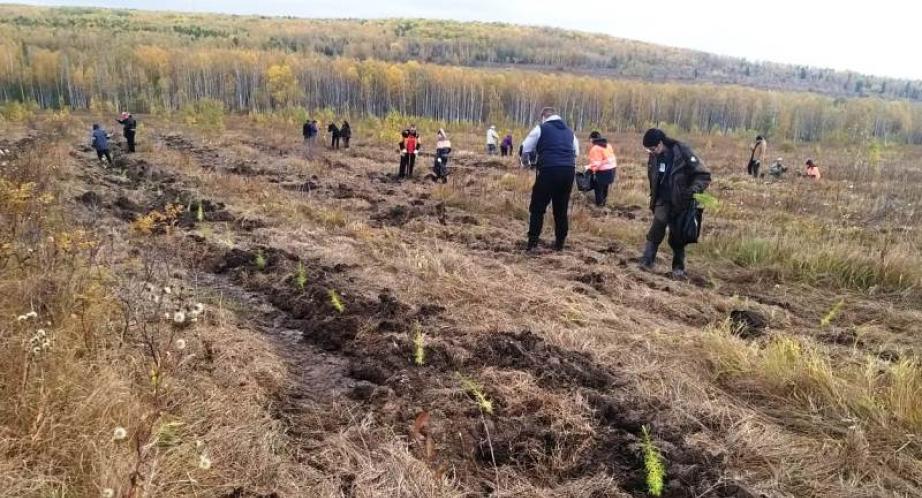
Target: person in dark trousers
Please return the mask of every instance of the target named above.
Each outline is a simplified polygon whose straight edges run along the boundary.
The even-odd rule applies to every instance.
[[[344,120],[342,125],[340,129],[340,135],[342,139],[343,145],[344,148],[348,149],[349,147],[351,136],[351,128],[348,122]]]
[[[340,142],[341,132],[335,123],[330,123],[328,127],[328,131],[331,135],[331,149],[339,149]]]
[[[759,178],[759,170],[761,165],[765,158],[767,151],[767,143],[762,135],[758,135],[751,151],[751,157],[747,167],[747,173],[755,178]]]
[[[308,118],[303,125],[302,130],[303,139],[305,144],[309,144],[311,136],[311,122]]]
[[[91,143],[92,147],[96,150],[99,161],[102,162],[104,157],[110,166],[114,163],[113,162],[109,149],[107,132],[97,124],[92,125]]]
[[[507,134],[503,139],[501,143],[501,157],[511,156],[513,147],[512,138],[512,134]]]
[[[123,126],[123,133],[126,139],[129,153],[135,153],[135,138],[137,123],[133,115],[127,112],[123,112],[117,122]]]
[[[407,157],[406,172],[406,177],[412,178],[416,160],[421,147],[420,140],[415,125],[411,125],[410,129],[407,130],[407,136],[405,140],[405,148]]]
[[[601,134],[597,131],[593,131],[590,135],[590,144],[588,154],[588,163],[586,170],[592,172],[594,181],[593,186],[596,206],[603,207],[606,205],[610,186],[616,181],[617,161],[613,148]]]
[[[563,250],[568,232],[568,206],[575,176],[575,168],[579,145],[574,133],[559,116],[554,108],[546,107],[541,112],[542,123],[534,128],[524,140],[522,144],[522,153],[525,158],[536,152],[537,175],[532,191],[530,206],[530,219],[527,244],[529,253],[537,248],[542,230],[544,217],[548,204],[552,204],[555,226],[555,251]]]
[[[437,134],[435,159],[433,167],[434,176],[433,181],[438,182],[447,183],[449,158],[451,151],[451,143],[443,129],[439,129]]]
[[[711,174],[688,145],[669,138],[662,130],[651,128],[644,134],[642,144],[649,154],[648,163],[648,177],[650,189],[650,208],[654,217],[647,235],[647,241],[641,260],[641,268],[649,271],[653,269],[658,248],[669,229],[669,244],[673,251],[672,276],[677,279],[687,278],[685,267],[685,242],[679,236],[676,223],[690,206],[694,194],[705,192],[711,181]]]
[[[409,131],[404,129],[401,133],[402,139],[398,145],[398,149],[400,154],[400,158],[398,178],[405,178],[407,175],[408,155],[407,146],[407,140],[409,136]]]

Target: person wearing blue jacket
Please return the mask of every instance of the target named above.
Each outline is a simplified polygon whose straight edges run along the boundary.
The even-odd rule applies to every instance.
[[[579,143],[574,133],[552,107],[545,107],[541,114],[542,123],[532,130],[522,143],[522,154],[525,158],[535,154],[537,175],[532,191],[530,207],[530,219],[527,244],[527,251],[532,252],[537,248],[543,226],[544,217],[548,204],[552,204],[555,227],[555,250],[559,251],[563,249],[568,233],[568,207],[575,176],[576,159],[579,152]]]
[[[109,151],[108,138],[107,132],[97,124],[92,125],[91,143],[92,147],[96,150],[98,158],[102,163],[104,156],[107,163],[111,166],[113,162]]]

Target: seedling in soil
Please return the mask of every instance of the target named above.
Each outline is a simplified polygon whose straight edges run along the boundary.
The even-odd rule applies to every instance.
[[[345,307],[340,297],[335,290],[330,289],[328,292],[330,298],[330,302],[334,309],[336,309],[340,313],[344,312]]]
[[[647,426],[643,426],[643,445],[644,461],[646,473],[646,480],[649,494],[653,496],[661,496],[664,486],[666,472],[662,457],[659,451],[653,443]]]
[[[296,284],[301,291],[303,291],[307,282],[307,277],[305,268],[302,262],[299,262],[296,275],[295,276],[295,280]]]
[[[414,328],[414,337],[413,341],[414,347],[414,363],[418,366],[422,366],[425,361],[425,338],[419,325],[417,323]]]
[[[196,217],[197,222],[202,223],[205,219],[203,206],[201,201],[199,201],[197,206]]]
[[[258,250],[255,259],[255,264],[256,268],[260,271],[264,271],[267,263],[264,255],[263,254],[262,250]]]
[[[482,411],[491,415],[493,414],[493,407],[492,403],[485,395],[480,385],[474,381],[458,374],[461,380],[462,388],[470,394],[475,400]]]
[[[823,328],[828,327],[831,323],[837,317],[841,310],[844,304],[844,299],[836,303],[826,314],[820,322],[820,326]]]

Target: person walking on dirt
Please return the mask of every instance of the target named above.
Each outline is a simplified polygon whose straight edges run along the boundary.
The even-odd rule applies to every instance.
[[[806,167],[805,176],[815,181],[821,180],[821,175],[820,171],[818,167],[812,159],[808,159],[805,164]]]
[[[348,122],[344,120],[342,125],[340,129],[340,135],[342,139],[343,145],[344,148],[348,149],[349,147],[351,136],[351,128]]]
[[[135,153],[135,138],[137,123],[134,117],[129,112],[123,112],[117,122],[123,125],[123,133],[126,139],[129,153]]]
[[[497,151],[497,143],[499,139],[499,136],[496,130],[495,126],[490,126],[486,134],[486,141],[487,153],[490,155],[495,155]]]
[[[512,135],[508,133],[503,139],[501,143],[500,149],[502,157],[511,156],[512,154],[513,148]]]
[[[594,180],[593,185],[595,196],[595,204],[599,207],[606,206],[610,186],[616,181],[617,161],[613,148],[601,134],[597,131],[593,131],[590,135],[590,146],[588,154],[588,164],[585,169],[593,173]]]
[[[330,123],[328,127],[328,131],[331,135],[331,149],[339,149],[340,142],[341,132],[335,123]]]
[[[447,183],[449,156],[451,152],[451,143],[443,129],[439,129],[437,134],[435,159],[433,169],[434,176],[432,181]]]
[[[96,150],[99,161],[102,162],[104,157],[110,167],[114,163],[110,154],[108,140],[109,137],[106,131],[97,124],[92,125],[91,143],[92,147]]]
[[[685,243],[678,232],[677,222],[691,205],[693,194],[705,192],[711,181],[711,174],[688,145],[669,138],[662,130],[651,128],[643,136],[642,144],[649,154],[648,165],[648,177],[650,189],[650,208],[653,213],[653,220],[647,235],[647,240],[640,264],[642,269],[652,271],[658,249],[669,228],[669,244],[673,251],[672,270],[672,278],[683,279],[687,277],[685,266]]]
[[[747,173],[755,178],[759,178],[759,170],[762,163],[763,162],[767,152],[767,143],[763,137],[759,134],[751,150],[751,157],[747,167]]]
[[[566,124],[552,107],[545,107],[541,114],[542,122],[531,131],[522,143],[522,153],[524,158],[536,152],[537,176],[532,190],[530,206],[530,218],[527,245],[528,252],[534,251],[538,245],[543,226],[544,217],[548,204],[552,204],[555,227],[555,251],[563,250],[568,232],[568,204],[574,181],[576,160],[579,149],[578,141],[574,133]]]

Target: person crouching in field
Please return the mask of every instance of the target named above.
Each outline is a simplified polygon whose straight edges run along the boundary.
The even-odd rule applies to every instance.
[[[108,135],[105,129],[101,128],[99,124],[92,124],[91,146],[96,150],[99,161],[103,163],[103,157],[111,167],[113,161],[109,151],[108,139]]]
[[[650,207],[654,217],[647,235],[647,241],[640,263],[641,269],[652,271],[659,246],[665,237],[668,227],[669,233],[669,244],[673,251],[672,278],[683,279],[687,277],[685,269],[685,249],[686,243],[681,237],[677,222],[691,206],[694,194],[705,192],[711,181],[711,175],[689,146],[668,137],[660,129],[650,128],[643,137],[642,144],[649,154],[648,163],[648,176],[650,188]]]
[[[812,159],[808,159],[805,164],[806,167],[805,176],[815,181],[821,180],[821,174],[819,169]]]
[[[449,156],[451,152],[451,143],[443,129],[439,129],[437,134],[436,149],[433,171],[434,174],[433,181],[447,183]]]
[[[593,186],[595,195],[595,205],[602,208],[606,205],[610,186],[615,182],[616,176],[617,160],[613,149],[606,139],[597,131],[593,131],[590,135],[590,145],[588,155],[589,164],[585,168],[592,172],[594,177],[594,182]]]

